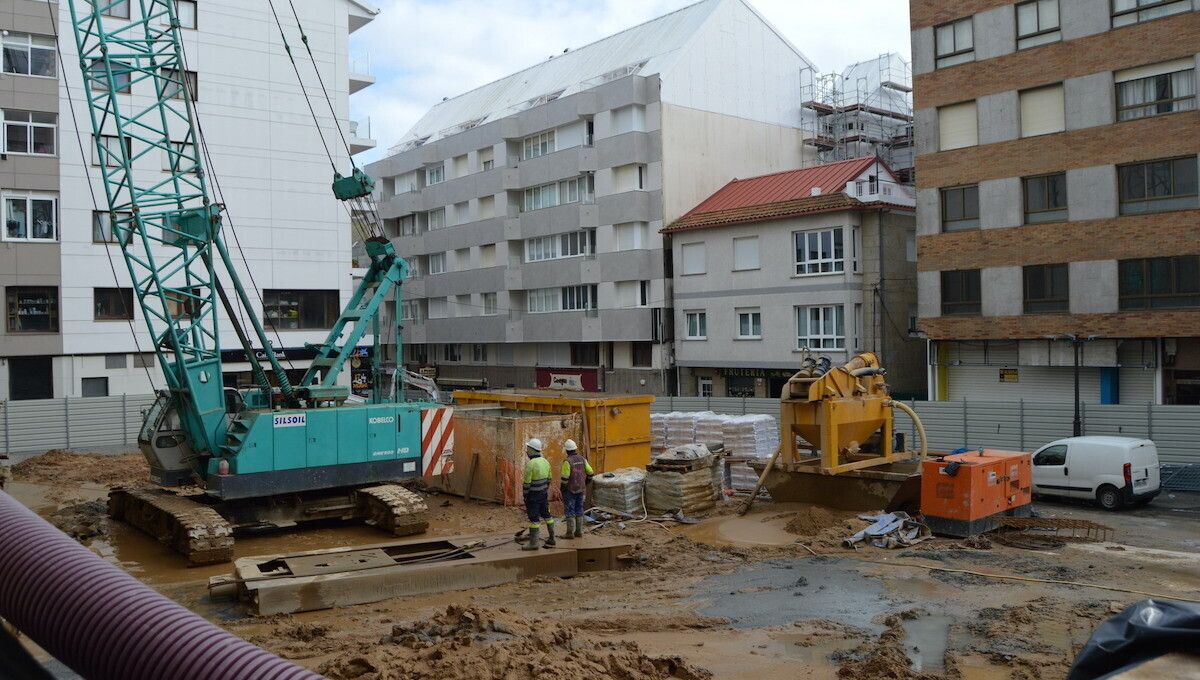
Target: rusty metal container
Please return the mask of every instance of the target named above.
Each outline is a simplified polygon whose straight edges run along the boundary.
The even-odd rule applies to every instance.
[[[509,506],[521,506],[523,473],[526,460],[523,444],[531,438],[539,438],[544,445],[543,455],[550,461],[553,471],[557,471],[565,458],[563,443],[568,439],[580,440],[582,436],[582,415],[575,413],[552,413],[513,409],[486,405],[458,407],[455,411],[455,438],[454,463],[449,472],[429,481],[442,487],[451,493],[483,500],[494,501]],[[551,501],[561,501],[560,492],[557,484],[551,484]]]
[[[645,468],[650,462],[651,435],[650,428],[650,409],[655,397],[648,395],[625,395],[619,396],[596,393],[514,389],[483,391],[454,391],[454,401],[461,405],[492,405],[514,410],[559,413],[577,413],[583,416],[581,437],[575,439],[591,462],[597,473],[611,471],[626,467]]]

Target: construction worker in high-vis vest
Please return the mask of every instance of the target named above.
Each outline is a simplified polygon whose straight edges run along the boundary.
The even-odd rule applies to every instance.
[[[560,469],[561,486],[567,524],[563,539],[581,538],[583,532],[583,507],[587,484],[591,482],[594,472],[589,462],[578,450],[576,443],[569,439],[564,442],[564,449],[567,456]]]
[[[532,438],[526,444],[527,461],[524,468],[523,491],[524,501],[529,521],[529,541],[521,550],[539,550],[538,536],[541,520],[545,521],[547,529],[546,547],[556,546],[555,535],[555,521],[549,511],[549,487],[552,477],[550,464],[543,456],[543,444],[538,438]]]

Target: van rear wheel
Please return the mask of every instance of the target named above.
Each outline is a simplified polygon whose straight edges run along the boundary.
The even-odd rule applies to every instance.
[[[1107,510],[1112,511],[1118,510],[1122,505],[1121,495],[1118,489],[1109,485],[1101,486],[1097,493],[1097,501],[1101,507]]]

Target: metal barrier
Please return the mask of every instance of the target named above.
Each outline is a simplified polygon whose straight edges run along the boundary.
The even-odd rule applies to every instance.
[[[100,449],[135,445],[138,431],[142,423],[142,412],[154,402],[153,394],[102,397],[17,401],[0,401],[0,451],[8,454],[46,451],[53,449]]]
[[[962,447],[985,447],[1010,450],[1029,451],[1053,440],[1072,436],[1073,407],[1070,403],[954,401],[940,402],[906,401],[920,416],[929,437],[930,450],[946,451]],[[1200,464],[1200,406],[1164,406],[1144,404],[1101,405],[1081,404],[1083,434],[1148,438],[1156,442],[1162,463]],[[652,406],[652,412],[659,413],[674,411],[710,411],[735,415],[748,414],[778,415],[779,402],[774,399],[679,397],[659,397]],[[916,437],[910,418],[898,412],[896,429]]]

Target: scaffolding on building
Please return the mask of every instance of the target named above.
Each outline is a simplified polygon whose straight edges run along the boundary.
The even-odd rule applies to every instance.
[[[914,180],[912,77],[910,64],[896,53],[886,53],[875,59],[853,64],[839,73],[821,74],[811,67],[801,70],[802,124],[806,144],[816,149],[814,163],[828,163],[871,155],[881,158],[897,175],[901,182],[911,184]]]

